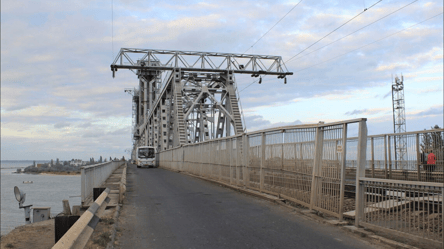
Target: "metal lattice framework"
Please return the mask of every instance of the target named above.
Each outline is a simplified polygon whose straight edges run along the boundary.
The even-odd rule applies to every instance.
[[[159,151],[189,143],[200,142],[227,136],[240,134],[244,133],[238,99],[234,74],[251,74],[253,78],[262,75],[275,75],[279,78],[283,78],[294,73],[288,72],[280,56],[184,51],[122,48],[111,66],[114,78],[117,69],[128,69],[134,72],[139,78],[138,98],[133,98],[135,112],[134,123],[134,146],[150,145],[156,147]]]
[[[406,131],[405,105],[404,93],[403,76],[400,78],[396,76],[394,82],[392,82],[392,93],[393,113],[394,133],[405,133]],[[395,144],[394,142],[395,150],[395,158],[396,162],[395,166],[398,167],[398,164],[404,162],[407,158],[407,143],[405,135],[399,135],[395,137]],[[401,169],[404,165],[399,165]]]

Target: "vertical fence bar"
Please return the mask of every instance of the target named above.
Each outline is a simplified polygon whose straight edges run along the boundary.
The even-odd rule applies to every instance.
[[[372,178],[375,178],[375,169],[374,154],[374,139],[375,138],[371,137],[371,166],[372,174]]]
[[[363,183],[360,182],[360,178],[365,176],[366,153],[367,141],[367,134],[366,119],[359,122],[358,142],[357,155],[356,183],[356,200],[355,198],[356,203],[355,205],[356,207],[355,226],[359,228],[359,222],[364,216],[364,199],[365,191]]]
[[[392,167],[391,150],[391,137],[389,136],[387,136],[388,142],[388,168],[389,166],[388,173],[388,178],[386,179],[392,179]]]
[[[416,152],[417,162],[417,180],[420,181],[421,181],[421,168],[420,170],[421,162],[420,146],[419,141],[419,134],[420,133],[416,134],[416,150],[417,154]]]
[[[264,188],[264,173],[265,161],[266,143],[265,134],[263,131],[261,134],[261,153],[260,170],[260,190],[262,191]]]
[[[344,196],[345,188],[346,168],[346,153],[347,145],[346,147],[347,141],[347,123],[343,124],[342,139],[342,150],[341,163],[340,180],[341,178],[340,187],[340,193],[339,214],[339,220],[341,221],[343,220],[344,206]],[[337,161],[338,154],[337,149],[338,141],[336,141],[336,147],[335,149],[336,159]]]
[[[85,183],[86,185],[86,177],[85,170],[82,166],[81,169],[81,203],[83,207],[85,201],[86,195],[85,197],[86,188]]]
[[[384,175],[385,179],[388,179],[388,169],[387,152],[387,137],[388,136],[384,135]]]
[[[242,142],[243,160],[243,170],[244,168],[243,176],[244,186],[249,187],[249,154],[248,156],[249,152],[248,135],[243,135],[242,138]]]
[[[312,210],[315,205],[317,202],[318,183],[318,179],[317,175],[319,175],[322,164],[323,139],[323,128],[318,126],[316,129],[315,147],[314,160],[313,168],[312,173],[312,181],[311,192],[310,209]]]

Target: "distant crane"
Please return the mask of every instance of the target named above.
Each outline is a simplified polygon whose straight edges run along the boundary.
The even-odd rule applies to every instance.
[[[395,81],[392,80],[392,95],[393,115],[394,133],[406,133],[405,103],[404,92],[403,77],[401,74],[401,78],[395,75]],[[407,140],[405,135],[397,135],[394,142],[395,156],[395,168],[397,169],[399,165],[402,169],[404,164],[406,164],[407,156]]]

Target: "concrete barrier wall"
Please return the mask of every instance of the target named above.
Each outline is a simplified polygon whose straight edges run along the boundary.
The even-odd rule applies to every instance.
[[[82,207],[88,199],[92,197],[93,192],[93,188],[97,188],[101,186],[118,167],[125,163],[125,161],[110,161],[112,162],[107,162],[94,165],[81,167],[81,201]]]

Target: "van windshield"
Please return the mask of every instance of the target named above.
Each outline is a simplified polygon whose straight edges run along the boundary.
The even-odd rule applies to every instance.
[[[138,151],[138,157],[141,158],[155,158],[154,148],[139,148]]]

